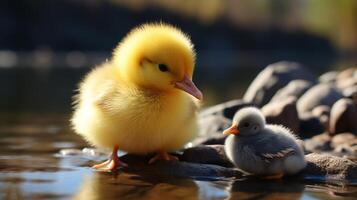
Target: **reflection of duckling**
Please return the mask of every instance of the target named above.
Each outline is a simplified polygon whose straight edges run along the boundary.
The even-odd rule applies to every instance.
[[[231,183],[226,189],[229,194],[227,200],[242,199],[269,199],[290,200],[295,200],[301,199],[305,187],[304,183],[294,180],[285,180],[273,181],[254,179],[250,178],[245,180],[237,180]]]
[[[155,176],[154,178],[150,176],[145,176],[145,174],[135,175],[137,174],[130,174],[123,172],[115,176],[107,173],[94,173],[84,177],[81,185],[72,199],[77,200],[100,200],[123,199],[137,199],[146,200],[169,199],[183,199],[194,200],[198,199],[199,193],[198,185],[191,179],[179,179],[175,178],[169,179],[166,177],[160,177],[160,175]]]
[[[281,126],[275,125],[266,125],[265,119],[262,114],[258,109],[251,107],[247,108],[243,108],[236,113],[233,120],[233,124],[231,127],[224,131],[224,134],[230,134],[225,143],[225,150],[228,157],[237,167],[246,172],[256,175],[270,176],[272,178],[279,178],[286,174],[293,174],[297,173],[305,167],[306,163],[302,149],[300,147],[297,143],[295,136],[287,129]]]
[[[178,149],[195,137],[197,131],[196,118],[197,103],[194,98],[202,99],[202,94],[192,81],[195,57],[195,52],[189,38],[179,30],[169,25],[161,24],[147,24],[137,28],[130,32],[114,51],[114,55],[112,60],[98,67],[88,74],[80,86],[76,109],[72,121],[74,130],[95,146],[113,148],[112,157],[106,162],[94,166],[95,169],[112,170],[123,164],[118,158],[117,153],[118,149],[131,153],[144,154],[157,151],[158,155],[151,159],[150,163],[160,159],[170,160],[177,158],[166,153]]]

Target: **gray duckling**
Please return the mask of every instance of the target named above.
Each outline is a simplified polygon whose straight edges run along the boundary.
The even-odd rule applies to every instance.
[[[296,136],[288,129],[280,125],[274,125],[266,124],[265,118],[259,109],[252,107],[248,107],[240,109],[234,116],[232,126],[224,131],[223,133],[229,135],[226,140],[225,145],[225,151],[229,159],[241,170],[249,174],[261,176],[268,179],[273,178],[280,178],[286,175],[290,175],[295,174],[302,170],[306,165],[303,151],[297,142]]]

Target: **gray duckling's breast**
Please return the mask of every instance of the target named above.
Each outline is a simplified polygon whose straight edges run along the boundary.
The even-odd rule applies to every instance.
[[[254,142],[253,144],[254,140],[252,137],[247,138],[247,137],[242,138],[232,135],[231,135],[226,139],[225,146],[226,153],[229,159],[241,170],[248,173],[259,174],[263,173],[269,166],[258,156],[256,154],[254,146],[253,148]]]

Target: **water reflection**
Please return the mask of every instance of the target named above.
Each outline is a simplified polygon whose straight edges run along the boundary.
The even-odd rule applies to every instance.
[[[132,174],[124,173],[113,174],[109,173],[102,173],[98,172],[84,178],[79,190],[73,199],[81,200],[120,199],[145,199],[149,200],[160,199],[198,199],[199,188],[193,180],[187,179],[165,179],[158,177],[144,177]]]
[[[237,181],[233,182],[231,186],[228,189],[230,194],[228,199],[237,199],[241,198],[245,199],[249,198],[260,199],[301,199],[305,186],[303,183],[291,180],[287,181],[288,180],[268,180],[252,179],[248,179],[243,181]]]

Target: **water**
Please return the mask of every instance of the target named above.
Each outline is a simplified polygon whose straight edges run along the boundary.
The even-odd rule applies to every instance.
[[[269,181],[246,179],[239,180],[231,178],[207,177],[183,178],[161,176],[133,170],[120,170],[115,173],[97,172],[88,167],[92,164],[106,157],[104,152],[99,152],[89,148],[81,150],[88,145],[80,138],[71,132],[67,126],[67,120],[58,119],[50,120],[46,116],[36,117],[19,118],[14,121],[10,120],[0,126],[0,199],[77,199],[81,200],[112,199],[309,199],[357,199],[357,186],[333,183],[326,184],[317,177],[304,180],[286,180]]]

